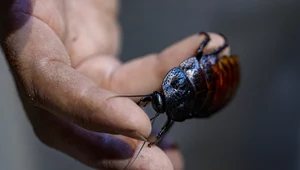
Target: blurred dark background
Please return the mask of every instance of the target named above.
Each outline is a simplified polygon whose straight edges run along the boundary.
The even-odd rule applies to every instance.
[[[123,30],[123,48],[121,58],[125,61],[153,52],[158,52],[173,43],[199,31],[221,32],[226,35],[232,48],[232,53],[239,55],[241,64],[242,74],[241,84],[237,95],[230,105],[209,120],[192,120],[182,123],[176,123],[168,135],[177,142],[184,156],[186,170],[254,170],[300,170],[299,125],[298,113],[300,108],[299,100],[300,70],[299,66],[300,58],[299,54],[300,46],[300,20],[300,1],[292,0],[268,0],[264,1],[254,0],[229,0],[225,1],[213,0],[208,1],[200,0],[187,0],[183,1],[173,0],[161,1],[157,0],[147,1],[133,0],[129,1],[122,1],[120,19]],[[76,170],[84,170],[89,169],[76,161],[41,144],[34,136],[17,97],[13,82],[3,56],[1,54],[0,71],[1,80],[0,87],[0,109],[2,113],[0,121],[0,170],[48,170],[52,169],[59,170],[71,169]],[[149,109],[149,115],[153,113]]]

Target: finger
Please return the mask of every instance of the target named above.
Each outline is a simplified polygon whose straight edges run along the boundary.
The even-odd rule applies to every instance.
[[[120,40],[120,29],[117,21],[119,5],[119,0],[91,0],[87,1],[83,0],[73,1],[67,1],[55,0],[51,1],[43,0],[16,0],[12,1],[0,1],[0,20],[3,26],[0,29],[4,29],[10,25],[9,20],[11,22],[18,23],[15,19],[10,17],[12,11],[15,13],[21,13],[21,12],[29,14],[41,20],[51,28],[60,39],[65,46],[67,52],[70,57],[70,59],[72,66],[78,65],[91,57],[91,55],[98,54],[103,54],[113,56],[117,56],[119,52]]]
[[[183,170],[184,168],[184,159],[182,154],[179,149],[177,145],[164,137],[164,138],[157,146],[163,150],[166,154],[170,160],[174,168],[174,169],[179,170]]]
[[[167,48],[158,54],[151,54],[141,58],[136,59],[121,66],[111,73],[111,77],[109,87],[116,91],[120,93],[126,92],[132,94],[138,94],[149,93],[160,88],[164,77],[171,68],[176,67],[184,60],[192,56],[199,47],[200,43],[204,40],[205,36],[197,34],[189,37]],[[224,39],[220,36],[213,33],[209,33],[211,40],[205,49],[205,53],[207,53],[218,47],[224,43]],[[229,55],[229,47],[222,53]],[[123,86],[119,88],[118,84],[122,84]]]
[[[164,151],[170,160],[175,170],[183,170],[184,168],[183,156],[179,151],[177,148],[171,148],[164,150]]]
[[[86,129],[102,132],[122,134],[139,139],[141,135],[146,137],[150,134],[151,128],[150,122],[146,114],[130,100],[125,98],[110,98],[116,94],[100,88],[89,79],[70,67],[70,61],[62,43],[52,30],[48,26],[40,20],[27,14],[19,13],[16,16],[16,20],[26,17],[27,21],[22,27],[8,35],[2,43],[9,63],[16,75],[17,80],[26,94],[27,99],[35,105],[60,116]]]
[[[68,26],[66,34],[63,41],[70,57],[71,57],[72,66],[77,67],[77,66],[93,57],[96,53],[97,54],[109,55],[110,57],[118,55],[120,43],[120,30],[119,25],[117,21],[119,5],[119,0],[91,0],[87,1],[83,0],[77,1],[66,1],[66,19],[65,21]]]
[[[140,148],[143,142],[119,135],[112,135],[104,133],[99,133],[88,131],[77,126],[75,126],[63,120],[58,118],[51,114],[44,113],[40,108],[38,113],[34,113],[31,107],[30,116],[30,120],[33,120],[33,126],[37,135],[41,141],[51,147],[63,152],[85,164],[93,168],[106,170],[107,169],[122,170],[127,166]],[[138,170],[142,169],[149,170],[156,170],[160,169],[169,170],[173,169],[170,161],[166,155],[157,147],[144,147],[142,151],[134,163],[130,166],[130,170]]]

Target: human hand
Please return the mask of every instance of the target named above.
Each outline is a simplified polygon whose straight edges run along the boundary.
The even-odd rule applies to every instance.
[[[1,23],[6,27],[1,28],[1,42],[9,64],[15,76],[16,82],[26,110],[33,127],[34,131],[41,141],[49,146],[61,151],[94,168],[101,169],[122,169],[127,165],[135,150],[139,149],[141,142],[138,141],[150,135],[151,125],[148,116],[129,98],[111,97],[120,94],[142,94],[149,93],[160,88],[162,80],[167,72],[182,61],[192,55],[204,37],[194,35],[166,49],[158,54],[152,54],[139,58],[127,63],[121,63],[117,58],[119,50],[119,40],[120,34],[117,21],[118,11],[118,1],[114,0],[107,1],[103,0],[79,0],[75,1],[69,0],[16,0],[0,2]],[[157,147],[145,148],[130,169],[174,169],[182,169],[183,163],[179,150],[172,148],[166,148],[165,153]],[[208,49],[222,44],[223,40],[213,33],[211,42]]]

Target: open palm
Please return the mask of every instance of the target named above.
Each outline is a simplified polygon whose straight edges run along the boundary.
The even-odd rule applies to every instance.
[[[16,0],[8,2],[0,2],[1,21],[4,26],[1,31],[1,43],[9,63],[14,73],[16,82],[26,110],[38,138],[46,144],[67,154],[92,167],[100,169],[123,169],[140,146],[141,142],[151,134],[151,126],[148,116],[129,98],[111,97],[120,94],[143,94],[152,92],[160,89],[161,83],[165,75],[168,71],[193,54],[204,37],[195,34],[177,43],[157,54],[150,54],[126,63],[121,63],[117,57],[120,49],[120,34],[118,22],[118,0],[113,0],[26,0]],[[183,163],[180,153],[174,147],[166,148],[165,153],[157,147],[145,148],[130,169],[183,169]],[[212,40],[207,51],[223,43],[223,39],[215,34],[211,34]]]

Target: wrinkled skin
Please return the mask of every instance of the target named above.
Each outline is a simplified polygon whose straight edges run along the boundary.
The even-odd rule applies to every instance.
[[[120,50],[120,29],[117,21],[119,4],[117,0],[20,0],[0,1],[1,31],[1,44],[13,74],[28,117],[38,138],[48,146],[63,152],[89,166],[98,169],[123,169],[134,154],[135,150],[140,148],[142,138],[147,138],[151,132],[151,125],[148,117],[131,99],[118,97],[110,98],[118,94],[144,94],[160,89],[162,81],[166,73],[173,67],[177,66],[184,60],[190,57],[195,51],[204,37],[195,34],[167,48],[158,54],[150,54],[123,64],[117,57]],[[162,151],[159,147],[145,147],[136,161],[130,169],[158,170],[183,169],[183,158],[176,147],[164,147]],[[211,33],[212,39],[206,51],[216,47],[223,43],[221,37]]]

